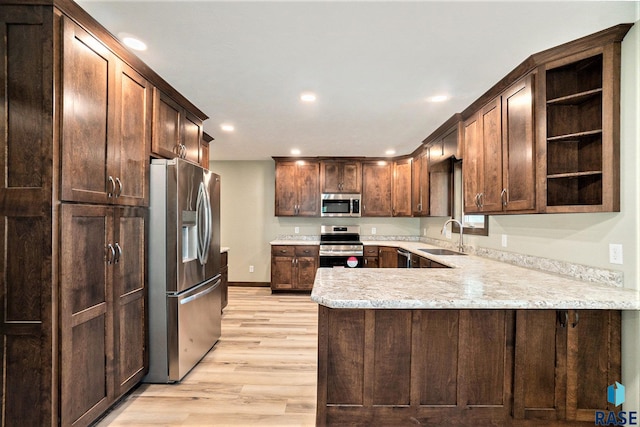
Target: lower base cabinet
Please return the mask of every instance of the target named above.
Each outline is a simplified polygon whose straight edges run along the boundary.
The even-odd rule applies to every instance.
[[[608,410],[607,385],[620,380],[620,311],[495,310],[376,310],[335,309],[319,306],[317,425],[347,424],[357,425],[506,426],[557,426],[594,425],[595,410]]]
[[[146,208],[116,208],[107,206],[63,204],[61,208],[60,299],[60,425],[89,425],[119,398],[139,382],[144,374],[146,364],[145,301],[145,234]]]
[[[271,264],[271,291],[309,291],[313,288],[316,272],[319,265],[319,245],[272,245]]]

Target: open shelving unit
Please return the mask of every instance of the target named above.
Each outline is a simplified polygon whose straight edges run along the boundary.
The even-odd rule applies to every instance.
[[[606,189],[604,183],[605,166],[603,144],[603,72],[604,63],[603,53],[593,55],[546,71],[547,147],[547,206],[602,206]]]

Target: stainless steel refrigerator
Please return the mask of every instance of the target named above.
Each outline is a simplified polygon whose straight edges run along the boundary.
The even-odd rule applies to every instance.
[[[221,301],[222,297],[220,255],[220,177],[201,167],[181,159],[153,159],[150,166],[149,257],[149,372],[142,381],[146,382],[163,383],[180,381],[216,343],[221,333]]]

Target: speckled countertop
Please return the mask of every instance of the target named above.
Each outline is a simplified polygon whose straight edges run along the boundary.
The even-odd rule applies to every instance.
[[[640,292],[634,290],[579,280],[470,255],[437,256],[421,252],[420,248],[436,247],[422,242],[405,242],[375,241],[364,244],[401,247],[453,268],[411,269],[372,269],[318,268],[311,297],[314,302],[332,308],[381,309],[385,308],[400,309],[430,308],[445,309],[595,309],[640,310]]]

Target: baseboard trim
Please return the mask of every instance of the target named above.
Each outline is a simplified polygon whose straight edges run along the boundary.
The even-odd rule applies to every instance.
[[[270,282],[228,282],[229,287],[230,286],[247,287],[270,287]]]

